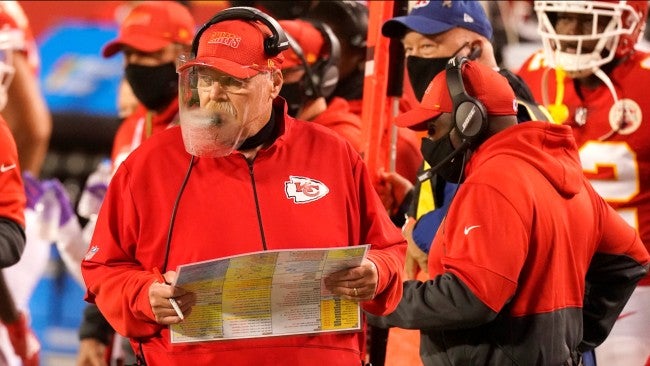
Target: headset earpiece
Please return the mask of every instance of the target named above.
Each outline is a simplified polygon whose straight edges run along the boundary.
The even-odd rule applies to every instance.
[[[312,67],[314,78],[315,76],[314,84],[317,86],[319,95],[323,97],[327,98],[335,91],[339,78],[339,71],[338,66],[340,59],[340,44],[338,38],[327,24],[320,22],[312,22],[313,26],[321,32],[326,44],[329,48],[327,57],[320,58]]]
[[[303,78],[306,82],[306,87],[304,91],[306,96],[310,98],[314,98],[318,96],[318,90],[314,75],[313,74],[312,69],[308,64],[301,47],[298,43],[290,34],[286,33],[286,36],[289,42],[291,48],[300,60],[300,61],[305,72],[305,74]]]
[[[484,133],[488,126],[486,109],[480,101],[467,94],[464,85],[462,77],[462,67],[468,60],[464,57],[457,56],[449,60],[446,66],[446,71],[447,85],[453,105],[452,118],[454,128],[465,143],[467,141],[470,145],[479,139]]]
[[[268,27],[272,34],[264,39],[264,45],[265,54],[270,57],[276,56],[289,47],[289,43],[285,33],[277,21],[263,12],[253,7],[233,7],[222,10],[200,28],[193,40],[191,51],[191,60],[196,57],[197,52],[201,35],[211,26],[217,23],[228,20],[233,20],[237,19],[251,21],[259,21]]]
[[[321,34],[327,47],[330,48],[326,51],[327,56],[319,56],[319,59],[310,67],[299,44],[289,34],[285,34],[292,48],[300,60],[305,71],[306,87],[305,94],[311,98],[322,97],[327,98],[332,94],[337,85],[339,77],[338,65],[340,58],[340,44],[338,39],[328,25],[319,21],[308,20]]]

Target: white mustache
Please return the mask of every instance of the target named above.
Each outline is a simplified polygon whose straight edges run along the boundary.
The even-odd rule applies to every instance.
[[[217,115],[222,114],[226,114],[231,116],[236,119],[237,115],[237,111],[232,103],[226,102],[219,102],[211,100],[205,105],[200,110],[204,110],[209,113],[210,112],[217,114]]]
[[[191,110],[187,112],[187,118],[185,122],[193,125],[196,127],[225,127],[227,124],[236,122],[236,116],[228,110],[225,110],[218,108],[203,108]],[[232,108],[233,112],[234,108]]]

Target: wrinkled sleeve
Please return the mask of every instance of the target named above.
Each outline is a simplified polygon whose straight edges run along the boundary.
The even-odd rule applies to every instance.
[[[23,228],[13,221],[0,217],[0,268],[8,267],[17,263],[21,257],[25,247],[25,234]]]
[[[385,327],[395,326],[405,329],[435,330],[452,329],[460,329],[474,327],[488,322],[494,319],[497,314],[477,298],[465,284],[452,274],[443,274],[432,280],[424,282],[413,280],[404,282],[403,296],[396,310],[387,316],[380,317],[368,316],[370,322],[374,325]]]
[[[408,281],[404,283],[403,296],[396,310],[387,317],[370,320],[374,324],[411,329],[428,329],[443,330],[473,327],[492,321],[514,294],[517,286],[517,280],[524,261],[527,241],[523,225],[515,223],[516,211],[499,192],[488,186],[477,185],[470,190],[459,192],[459,197],[454,200],[463,203],[451,207],[443,227],[437,233],[429,254],[429,263],[439,263],[440,269],[434,272],[430,266],[430,273],[434,274],[433,279],[425,282],[417,281]],[[505,226],[491,219],[493,217],[513,217],[511,225]],[[474,229],[467,231],[467,222],[474,224]]]
[[[587,272],[583,316],[584,327],[583,340],[579,348],[584,351],[591,349],[603,342],[611,330],[615,322],[628,300],[637,284],[648,272],[650,257],[636,230],[625,223],[621,216],[602,200],[600,200],[603,214],[602,237]]]
[[[85,300],[96,304],[106,319],[119,334],[132,338],[152,336],[160,331],[163,326],[156,323],[148,298],[148,287],[157,280],[154,274],[144,269],[136,259],[135,252],[139,224],[139,219],[130,188],[130,175],[126,166],[122,164],[111,181],[100,211],[90,247],[82,263],[82,272],[87,289]]]
[[[406,242],[398,228],[392,223],[373,186],[365,165],[360,159],[355,167],[355,175],[358,182],[362,218],[361,219],[362,242],[372,244],[367,258],[376,265],[379,276],[376,297],[372,300],[361,304],[362,308],[367,312],[378,315],[388,314],[395,309],[402,295],[402,271],[404,267],[404,262],[406,247]]]
[[[79,340],[88,339],[94,339],[98,340],[105,345],[109,345],[112,336],[114,331],[98,309],[96,305],[92,304],[88,304],[84,310],[81,323],[79,329]]]

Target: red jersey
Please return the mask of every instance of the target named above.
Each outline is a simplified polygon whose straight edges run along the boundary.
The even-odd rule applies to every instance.
[[[564,124],[572,125],[584,172],[597,192],[631,225],[638,229],[646,248],[650,248],[650,144],[647,140],[650,136],[650,123],[642,119],[650,117],[650,98],[647,94],[647,88],[650,83],[650,54],[644,52],[636,51],[626,60],[617,65],[608,75],[612,82],[618,98],[616,103],[607,86],[602,83],[594,89],[579,86],[567,77],[564,81],[564,97],[562,103],[568,107],[569,115]],[[518,74],[526,81],[537,100],[555,101],[557,87],[554,69],[547,72],[543,52],[539,51],[531,56],[523,65]],[[542,94],[543,87],[542,82],[546,71],[548,96]],[[640,285],[650,285],[650,277],[646,277]]]
[[[141,103],[138,107],[119,127],[113,142],[112,157],[111,155],[115,170],[123,160],[144,141],[152,135],[168,128],[173,125],[178,123],[179,118],[178,113],[179,107],[176,99],[163,111],[157,114],[148,110]]]
[[[18,159],[18,155],[16,145],[8,126],[2,117],[0,117],[0,217],[6,218],[17,223],[24,228],[25,224],[24,211],[26,204],[26,199]]]

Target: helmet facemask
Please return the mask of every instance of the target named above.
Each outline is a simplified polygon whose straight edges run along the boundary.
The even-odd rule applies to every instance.
[[[638,30],[640,19],[635,9],[624,1],[616,2],[592,1],[535,1],[535,7],[544,49],[550,67],[564,69],[569,77],[579,78],[591,75],[603,65],[613,60],[615,56],[620,57],[619,46],[622,37],[630,36]],[[578,23],[583,26],[570,34],[559,34],[555,31],[558,20],[566,16],[579,18]]]

